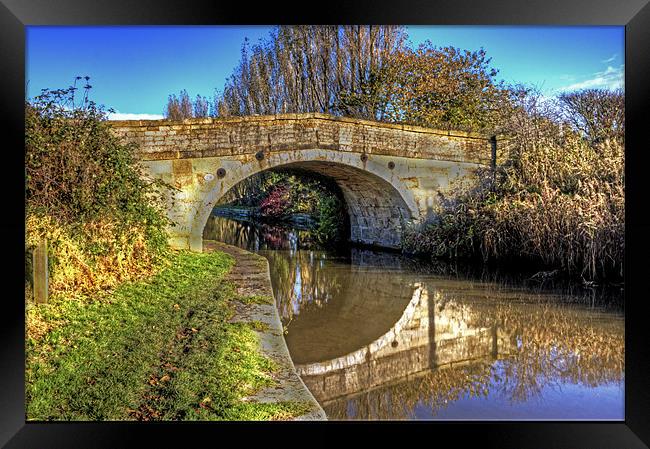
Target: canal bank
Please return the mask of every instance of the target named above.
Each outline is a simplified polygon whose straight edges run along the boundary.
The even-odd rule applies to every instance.
[[[230,322],[257,323],[256,328],[259,338],[262,355],[271,359],[275,364],[275,368],[271,375],[275,382],[273,386],[267,387],[246,398],[249,402],[268,403],[297,402],[307,404],[309,411],[292,419],[297,420],[327,420],[325,412],[297,374],[284,339],[283,330],[272,288],[267,259],[237,247],[213,240],[204,240],[203,247],[204,251],[219,251],[230,255],[236,261],[225,279],[233,284],[239,297],[250,299],[246,301],[236,301],[235,314]]]
[[[124,282],[112,290],[88,297],[72,298],[60,295],[52,298],[48,304],[30,307],[27,312],[26,371],[26,416],[28,420],[117,421],[251,421],[313,419],[322,416],[314,402],[300,387],[284,388],[293,381],[282,348],[275,348],[282,338],[272,317],[257,316],[247,304],[267,302],[272,305],[272,297],[259,295],[264,291],[256,289],[237,292],[232,278],[244,276],[251,281],[268,278],[265,264],[248,270],[240,257],[234,257],[222,251],[195,253],[181,251],[171,253],[165,264],[153,275],[135,282]],[[267,334],[271,329],[277,334],[269,338]]]

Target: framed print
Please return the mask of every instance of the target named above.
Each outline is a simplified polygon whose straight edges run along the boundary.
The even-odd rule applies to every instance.
[[[650,444],[647,335],[643,299],[648,222],[642,132],[647,117],[650,11],[646,1],[483,4],[459,2],[324,5],[316,15],[302,8],[213,4],[84,4],[71,0],[54,5],[4,0],[1,10],[6,164],[6,241],[25,263],[24,302],[7,300],[4,326],[1,442],[8,447],[89,447],[218,442],[224,432],[286,439],[287,433],[369,430],[374,433],[471,440],[496,447],[644,448]],[[17,263],[7,263],[6,282],[19,288]]]

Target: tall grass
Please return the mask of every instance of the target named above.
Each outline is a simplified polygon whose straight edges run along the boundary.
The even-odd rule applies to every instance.
[[[151,250],[144,227],[132,226],[129,233],[117,231],[121,224],[108,217],[85,223],[68,224],[59,222],[49,215],[29,214],[26,218],[26,246],[28,250],[27,259],[31,248],[35,247],[39,241],[46,239],[48,243],[48,255],[50,268],[49,290],[52,295],[65,295],[71,297],[90,294],[111,289],[126,280],[133,280],[148,276],[165,264],[167,260],[165,253]]]
[[[482,257],[484,261],[525,260],[549,267],[557,268],[586,279],[621,278],[623,274],[624,234],[624,140],[618,136],[592,139],[567,124],[558,113],[557,104],[550,109],[527,97],[510,112],[504,128],[508,137],[500,140],[499,149],[505,157],[505,162],[493,173],[488,171],[481,174],[479,186],[472,191],[460,193],[457,199],[444,204],[437,222],[407,230],[403,243],[407,250],[439,256],[454,257]]]

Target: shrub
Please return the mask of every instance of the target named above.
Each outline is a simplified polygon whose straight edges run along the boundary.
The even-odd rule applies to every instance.
[[[550,266],[559,267],[571,273],[589,278],[622,277],[624,246],[624,143],[618,127],[609,135],[596,130],[599,138],[595,140],[564,119],[570,111],[558,116],[543,108],[533,96],[526,94],[519,97],[517,107],[509,111],[503,126],[509,134],[509,141],[503,141],[508,161],[497,171],[494,181],[486,175],[478,189],[459,195],[456,201],[444,204],[437,222],[405,230],[403,245],[406,250],[427,253],[434,256],[461,257],[482,256],[484,260],[524,259]],[[589,92],[589,97],[596,100],[601,97]]]
[[[91,85],[86,84],[83,97],[79,100],[75,95],[78,89],[74,86],[67,89],[45,90],[32,101],[26,103],[26,246],[28,250],[43,238],[48,238],[51,260],[51,292],[86,292],[99,288],[107,288],[122,280],[149,273],[156,265],[164,260],[167,252],[166,226],[170,224],[163,211],[162,197],[165,186],[159,182],[145,180],[137,162],[134,145],[123,143],[111,133],[105,122],[106,112],[87,98]]]
[[[345,217],[346,212],[344,206],[341,201],[337,196],[331,194],[324,196],[318,204],[317,215],[317,226],[315,232],[315,236],[317,241],[323,244],[333,243],[339,241],[344,237],[343,233],[344,229]]]
[[[289,187],[285,185],[281,185],[272,189],[268,195],[260,204],[260,210],[263,216],[273,218],[280,218],[286,216],[290,209],[290,194]]]

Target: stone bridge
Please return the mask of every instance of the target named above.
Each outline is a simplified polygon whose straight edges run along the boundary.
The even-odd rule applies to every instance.
[[[149,176],[162,179],[178,189],[169,200],[169,218],[177,224],[171,230],[173,247],[202,251],[202,230],[214,206],[227,191],[241,181],[261,171],[277,168],[299,168],[313,171],[334,179],[342,190],[350,218],[350,241],[383,247],[395,248],[399,246],[402,226],[407,222],[428,219],[434,215],[442,200],[475,183],[477,170],[482,167],[493,167],[496,162],[496,140],[480,134],[450,131],[337,117],[316,113],[210,119],[121,121],[108,121],[116,135],[139,145],[141,162]]]

